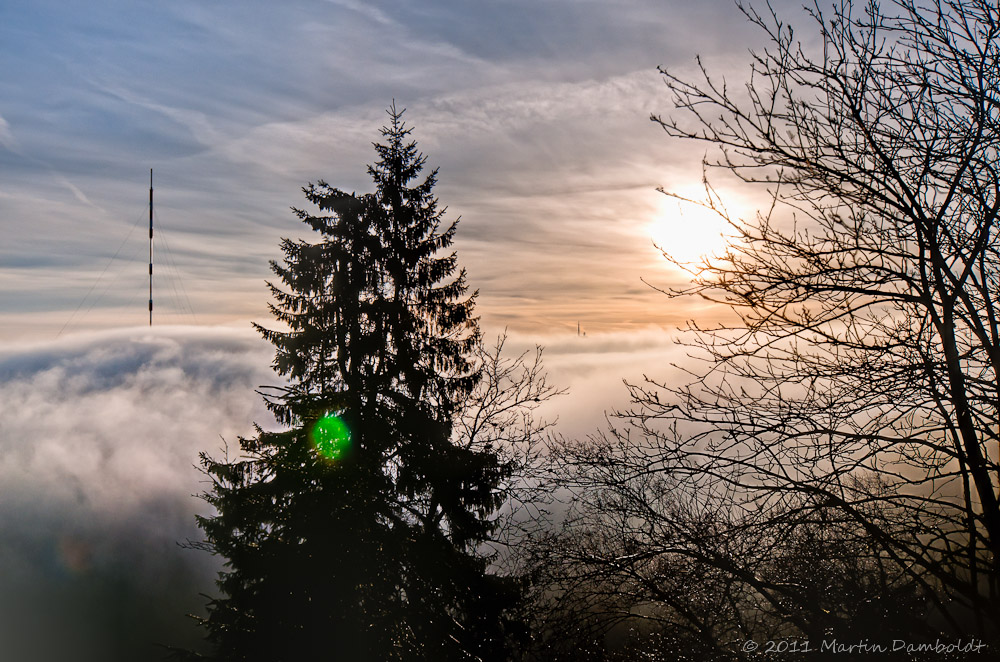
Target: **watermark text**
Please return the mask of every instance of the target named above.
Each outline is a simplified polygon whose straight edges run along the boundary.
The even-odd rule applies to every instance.
[[[879,641],[866,639],[856,640],[845,640],[831,638],[817,641],[806,639],[791,639],[769,640],[762,642],[751,640],[744,641],[740,649],[746,653],[757,653],[761,655],[802,654],[814,653],[837,654],[852,656],[867,654],[874,655],[896,653],[915,654],[919,653],[947,655],[959,653],[964,654],[984,652],[988,647],[986,643],[979,639],[935,640],[931,642],[915,642],[899,639]]]

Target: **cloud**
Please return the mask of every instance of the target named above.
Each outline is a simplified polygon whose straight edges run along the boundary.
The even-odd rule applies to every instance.
[[[193,515],[210,511],[195,495],[206,489],[195,463],[201,450],[217,455],[227,440],[234,451],[237,435],[251,433],[254,420],[268,427],[274,424],[254,389],[279,382],[269,367],[273,349],[249,330],[197,327],[137,328],[73,335],[55,342],[0,344],[0,482],[3,486],[0,514],[0,658],[41,662],[108,662],[160,658],[156,643],[198,647],[203,634],[183,615],[202,610],[221,560],[204,553],[180,548],[177,543],[202,537]],[[507,350],[515,352],[541,342],[551,383],[571,393],[547,404],[541,414],[559,420],[556,431],[569,438],[583,438],[603,425],[603,412],[628,405],[622,378],[638,381],[645,375],[668,377],[671,362],[687,360],[671,333],[655,327],[627,333],[593,333],[577,337],[575,329],[545,335],[511,334]]]
[[[298,187],[319,177],[348,190],[371,190],[365,169],[390,99],[407,108],[415,139],[441,173],[438,192],[451,217],[463,216],[457,244],[472,286],[482,289],[481,313],[523,329],[572,324],[578,317],[612,328],[665,322],[668,311],[645,317],[650,301],[634,292],[640,277],[656,277],[664,262],[651,247],[649,227],[659,212],[655,187],[698,183],[701,146],[672,144],[648,120],[649,112],[669,112],[669,99],[654,66],[689,67],[700,50],[723,73],[746,69],[744,20],[733,7],[626,0],[627,9],[598,2],[510,0],[493,6],[449,0],[430,4],[355,0],[249,4],[243,12],[186,0],[147,11],[104,0],[79,11],[46,0],[0,27],[0,55],[12,63],[3,76],[15,93],[2,108],[27,159],[0,150],[5,172],[0,202],[7,241],[0,254],[7,271],[20,274],[0,290],[9,317],[0,337],[14,337],[46,326],[57,332],[98,275],[145,201],[148,167],[156,169],[158,217],[173,246],[196,313],[214,323],[260,318],[264,310],[267,259],[278,256],[278,237],[309,235],[287,210],[303,203]],[[86,321],[96,326],[118,324],[130,300],[142,300],[133,278],[116,281]],[[141,256],[130,273],[142,274]]]
[[[21,157],[26,161],[44,168],[57,181],[68,189],[79,202],[103,211],[99,206],[95,204],[84,194],[82,190],[70,181],[63,175],[57,172],[47,163],[37,158],[25,155],[18,141],[15,137],[8,121],[0,115],[0,146]]]
[[[373,4],[364,3],[357,0],[327,0],[332,4],[360,14],[379,24],[389,26],[395,25],[398,23],[390,18],[386,13],[379,9]]]
[[[0,117],[0,146],[1,146],[12,152],[18,153],[19,149],[9,124],[1,115]]]
[[[200,111],[155,102],[139,94],[134,93],[122,86],[93,79],[91,82],[94,87],[127,104],[158,113],[173,121],[187,130],[198,143],[206,147],[211,147],[221,140],[219,132],[205,113]]]
[[[460,259],[469,266],[470,283],[482,291],[482,314],[492,316],[491,321],[525,329],[572,323],[582,316],[611,329],[634,318],[640,310],[653,312],[638,324],[664,323],[663,310],[656,310],[653,291],[640,287],[640,277],[656,276],[667,264],[652,246],[648,226],[659,211],[657,185],[664,183],[656,163],[662,149],[660,132],[647,118],[659,102],[660,80],[653,70],[574,82],[531,80],[487,84],[425,99],[399,100],[421,149],[428,155],[428,167],[440,167],[439,195],[451,218],[463,217],[457,239]],[[382,108],[354,106],[324,112],[308,118],[263,124],[218,148],[218,153],[234,163],[265,165],[276,173],[300,172],[303,181],[321,177],[347,190],[371,190],[363,165],[373,159],[370,143],[385,118]],[[698,154],[686,163],[688,173],[696,171]],[[325,154],[337,154],[337,159],[321,167]],[[580,145],[586,145],[587,159],[579,158]]]
[[[159,658],[155,644],[196,645],[202,636],[184,614],[202,609],[201,592],[211,593],[219,561],[204,553],[180,548],[176,543],[200,538],[193,515],[208,508],[192,495],[204,489],[196,464],[200,450],[216,454],[226,438],[233,445],[237,435],[249,433],[254,420],[267,424],[268,416],[254,390],[260,384],[277,382],[269,367],[269,347],[249,332],[220,329],[167,328],[151,330],[143,328],[70,337],[57,343],[0,345],[0,482],[4,487],[0,508],[0,658],[14,660],[94,662]]]
[[[628,391],[624,383],[641,384],[646,376],[662,383],[683,383],[691,378],[681,370],[695,366],[694,349],[678,343],[683,337],[677,330],[651,326],[612,332],[590,332],[582,325],[583,335],[577,335],[576,326],[561,333],[529,334],[510,332],[507,347],[510,352],[524,351],[538,345],[543,347],[543,359],[550,383],[559,388],[568,388],[568,394],[547,403],[539,412],[544,418],[558,421],[554,431],[565,438],[583,439],[605,426],[605,414],[629,407]],[[486,339],[491,340],[491,331],[486,331]]]
[[[60,174],[56,173],[50,169],[50,171],[55,178],[63,185],[68,188],[76,199],[82,203],[95,208],[102,212],[106,212],[103,208],[93,203],[80,188],[67,179],[66,177]]]

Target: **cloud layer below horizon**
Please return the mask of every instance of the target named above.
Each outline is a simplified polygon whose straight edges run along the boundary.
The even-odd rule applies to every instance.
[[[193,496],[205,489],[195,465],[200,450],[216,454],[223,443],[251,431],[251,421],[267,422],[268,417],[253,389],[273,380],[266,346],[250,334],[222,330],[173,328],[167,331],[135,329],[73,337],[46,345],[0,345],[0,401],[5,402],[0,424],[0,568],[0,639],[3,659],[96,662],[160,658],[155,644],[185,645],[197,642],[201,635],[184,615],[202,608],[199,592],[210,592],[218,561],[206,553],[180,548],[177,543],[200,537],[193,516],[207,507]]]
[[[254,389],[278,382],[269,365],[273,350],[252,332],[226,328],[140,327],[108,332],[72,335],[57,342],[0,344],[0,401],[6,403],[0,421],[0,568],[0,655],[13,660],[104,662],[160,658],[156,644],[198,646],[202,634],[184,614],[201,611],[221,561],[205,553],[179,547],[178,542],[201,539],[193,515],[208,513],[207,506],[193,495],[206,489],[196,465],[199,451],[218,456],[227,442],[232,453],[238,435],[251,433],[253,421],[268,427],[271,419]],[[546,337],[545,364],[552,383],[571,392],[549,403],[541,414],[557,421],[556,433],[580,439],[603,425],[603,411],[627,405],[621,377],[637,381],[647,372],[662,376],[682,353],[665,333],[651,329],[642,333]],[[535,339],[512,334],[506,348],[513,353],[531,348]]]

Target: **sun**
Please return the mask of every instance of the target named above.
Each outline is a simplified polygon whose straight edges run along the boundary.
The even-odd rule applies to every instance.
[[[656,246],[675,260],[683,264],[696,264],[707,258],[724,253],[733,233],[733,227],[714,210],[694,203],[663,196],[657,212],[650,224],[649,233]]]

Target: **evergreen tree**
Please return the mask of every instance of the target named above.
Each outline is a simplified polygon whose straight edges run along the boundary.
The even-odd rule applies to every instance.
[[[240,439],[242,458],[217,460],[203,454],[201,463],[214,482],[204,497],[218,514],[198,519],[207,539],[201,546],[228,559],[217,583],[223,596],[211,601],[204,624],[221,660],[499,660],[508,657],[503,615],[516,595],[504,581],[490,574],[476,547],[488,537],[507,467],[490,448],[455,443],[454,419],[480,377],[470,355],[481,338],[463,270],[457,272],[456,253],[442,254],[454,242],[455,222],[442,229],[443,212],[432,192],[438,171],[416,182],[425,162],[394,104],[376,150],[379,158],[369,169],[376,191],[363,195],[348,194],[320,181],[302,189],[322,215],[293,211],[323,238],[317,243],[283,240],[284,264],[271,263],[282,286],[269,284],[275,300],[270,309],[287,330],[257,329],[277,348],[273,366],[288,384],[263,391],[268,406],[285,430]]]

